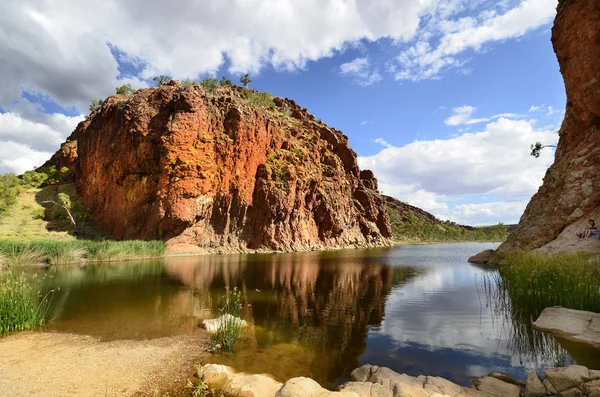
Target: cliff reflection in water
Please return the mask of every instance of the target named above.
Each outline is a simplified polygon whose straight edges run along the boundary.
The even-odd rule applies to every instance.
[[[268,372],[281,379],[297,376],[309,376],[323,384],[331,385],[357,367],[359,357],[365,351],[368,328],[381,325],[384,316],[385,300],[392,287],[406,282],[423,270],[410,267],[394,267],[381,263],[371,263],[363,258],[349,258],[342,260],[319,252],[290,255],[274,255],[258,257],[230,256],[210,256],[198,258],[172,258],[167,261],[167,273],[188,285],[196,296],[195,314],[202,319],[218,315],[219,297],[224,293],[225,287],[242,289],[251,307],[247,319],[255,326],[245,346],[232,357],[221,356],[216,360],[250,372]]]

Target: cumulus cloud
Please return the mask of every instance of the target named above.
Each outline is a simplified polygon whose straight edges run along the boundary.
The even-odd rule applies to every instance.
[[[535,120],[513,120],[501,117],[487,124],[484,130],[473,133],[466,133],[449,139],[416,141],[402,147],[388,146],[376,155],[358,158],[361,168],[372,169],[378,177],[383,191],[410,203],[432,211],[439,216],[460,221],[468,220],[471,224],[484,224],[493,219],[487,211],[495,212],[495,221],[516,221],[519,209],[540,186],[544,173],[553,160],[553,151],[546,151],[537,159],[530,156],[530,144],[537,141],[555,143],[558,137],[554,130],[536,128]],[[512,204],[498,203],[475,204],[470,207],[458,206],[448,211],[448,205],[451,201],[482,194],[490,194]]]
[[[122,77],[145,79],[157,74],[170,74],[178,78],[195,78],[200,74],[216,72],[228,60],[231,72],[258,72],[265,64],[280,69],[304,69],[308,61],[330,56],[361,39],[374,40],[384,37],[407,41],[416,34],[422,16],[440,0],[408,0],[400,2],[385,0],[354,0],[342,2],[335,0],[315,0],[303,1],[221,0],[164,2],[130,1],[124,3],[115,0],[87,3],[71,0],[44,1],[36,0],[25,2],[9,0],[0,4],[0,41],[0,106],[5,106],[21,96],[21,89],[45,93],[61,104],[81,106],[92,98],[101,98],[111,93]],[[139,69],[133,76],[121,76],[118,63],[110,49],[118,51],[118,58]]]
[[[521,37],[532,30],[549,23],[555,15],[557,0],[522,0],[519,5],[499,15],[495,10],[486,10],[480,14],[478,18],[470,16],[454,20],[443,20],[433,27],[429,27],[429,34],[423,34],[420,41],[401,52],[389,68],[394,73],[397,80],[404,80],[417,81],[435,78],[439,78],[442,72],[451,68],[459,68],[467,62],[459,56],[467,50],[480,51],[486,44]],[[432,45],[432,37],[436,37],[437,41]]]
[[[350,62],[340,65],[340,75],[353,77],[355,82],[363,86],[371,85],[382,80],[383,78],[377,69],[371,70],[371,65],[368,58],[358,58]]]

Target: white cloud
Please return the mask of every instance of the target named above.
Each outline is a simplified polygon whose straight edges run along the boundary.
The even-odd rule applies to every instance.
[[[0,106],[6,106],[19,98],[22,90],[46,93],[63,105],[77,104],[81,109],[91,98],[102,98],[111,93],[120,82],[118,65],[109,46],[118,49],[120,61],[127,60],[141,70],[133,75],[146,78],[159,74],[170,74],[178,78],[195,78],[200,74],[215,73],[227,60],[231,71],[258,73],[263,66],[270,65],[278,69],[303,69],[309,61],[331,56],[362,39],[375,40],[386,36],[398,40],[409,40],[417,33],[421,19],[439,0],[407,0],[400,2],[385,0],[309,0],[305,1],[221,0],[163,2],[136,0],[124,2],[113,0],[92,3],[73,0],[42,1],[34,0],[26,2],[8,0],[0,3],[0,25],[6,34],[0,34]]]
[[[0,173],[5,173],[12,172],[18,174],[20,174],[35,167],[39,166],[49,159],[52,153],[48,152],[43,152],[35,150],[28,146],[23,144],[7,141],[0,141]]]
[[[472,106],[465,105],[465,106],[454,108],[452,111],[453,115],[445,120],[445,124],[452,126],[467,124],[475,124],[489,121],[490,119],[488,118],[472,119],[472,116],[476,109]]]
[[[374,140],[376,141],[374,142],[381,144],[382,146],[389,147],[394,147],[382,138],[378,138]]]
[[[492,10],[481,14],[479,18],[465,17],[455,21],[441,21],[438,26],[429,28],[439,30],[441,36],[434,47],[430,42],[430,37],[435,36],[434,31],[422,37],[426,37],[401,53],[389,69],[395,72],[396,80],[405,80],[418,81],[427,79],[438,78],[443,71],[452,68],[458,68],[465,64],[466,60],[460,59],[459,55],[468,50],[480,51],[486,44],[521,37],[530,31],[550,22],[554,18],[557,0],[523,0],[519,5],[500,15]]]
[[[476,110],[476,108],[472,106],[466,105],[460,107],[454,108],[452,111],[453,114],[445,120],[445,124],[450,126],[467,125],[477,124],[482,123],[501,118],[513,119],[518,118],[523,118],[527,116],[523,114],[509,113],[503,113],[495,115],[485,118],[472,118],[473,114]]]
[[[43,113],[39,107],[23,99],[14,106],[11,112],[0,113],[0,172],[13,172],[19,174],[43,163],[55,152],[76,127],[79,122],[83,120],[83,116],[70,117],[60,113],[49,114]]]
[[[360,124],[361,126],[365,126],[365,125],[369,124],[369,121],[365,120],[361,121]]]
[[[377,176],[383,191],[409,203],[433,211],[436,215],[474,224],[488,223],[485,211],[494,206],[499,221],[514,221],[517,207],[528,200],[541,184],[544,173],[553,160],[553,151],[543,151],[539,159],[530,156],[530,144],[537,141],[555,143],[558,137],[555,131],[535,128],[535,120],[510,120],[502,117],[487,124],[484,130],[474,133],[467,133],[448,139],[416,141],[402,147],[388,146],[376,155],[358,158],[361,168],[373,170]],[[489,207],[455,207],[456,213],[443,207],[455,200],[470,198],[489,193],[499,198],[499,203],[487,203]]]
[[[504,202],[496,202],[476,204],[463,204],[454,206],[451,218],[459,220],[464,223],[472,225],[485,225],[496,224],[500,222],[511,223],[516,223],[524,211],[528,201],[524,201]]]
[[[349,76],[354,78],[355,82],[361,85],[366,86],[373,84],[382,80],[383,79],[377,69],[371,70],[370,60],[364,57],[362,58],[357,58],[350,62],[340,65],[340,74],[344,76]]]

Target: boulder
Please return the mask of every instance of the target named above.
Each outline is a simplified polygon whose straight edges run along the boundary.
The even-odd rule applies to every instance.
[[[468,260],[469,263],[482,264],[486,265],[491,263],[496,256],[496,252],[497,251],[489,249],[491,250],[486,250],[479,253],[473,256],[471,256]]]
[[[353,391],[345,390],[334,392],[329,391],[323,388],[315,381],[309,378],[303,377],[296,377],[298,378],[293,378],[287,381],[283,386],[275,395],[277,397],[363,397]]]
[[[348,382],[339,388],[340,391],[353,392],[362,397],[393,397],[393,392],[379,384],[375,384],[370,382]]]
[[[212,364],[208,364],[198,368],[198,376],[206,382],[212,390],[217,391],[222,393],[224,397],[274,397],[279,389],[282,387],[282,383],[276,381],[270,377],[265,375],[249,375],[241,373],[236,373],[229,367],[222,365]]]
[[[209,319],[203,320],[202,324],[205,329],[210,333],[216,333],[222,324],[227,324],[235,326],[239,324],[243,327],[247,326],[247,322],[240,318],[227,313],[215,319]]]
[[[547,392],[542,382],[539,377],[538,373],[534,371],[528,374],[526,384],[525,397],[539,397],[546,396]]]
[[[521,390],[519,386],[509,383],[503,381],[495,377],[488,376],[472,381],[476,389],[483,392],[488,394],[489,396],[506,397],[521,397]]]
[[[556,392],[561,393],[573,388],[579,388],[589,376],[589,371],[585,366],[574,365],[573,366],[563,367],[544,371],[546,376],[546,380],[551,384]]]
[[[561,307],[552,307],[544,309],[538,319],[532,324],[533,328],[572,340],[578,342],[588,344],[600,349],[600,314],[589,312],[563,308]]]

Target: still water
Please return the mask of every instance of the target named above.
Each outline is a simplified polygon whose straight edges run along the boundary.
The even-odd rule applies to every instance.
[[[498,274],[469,264],[466,259],[475,253],[498,246],[490,243],[460,243],[456,244],[412,245],[381,249],[261,255],[234,255],[169,258],[165,260],[94,265],[83,267],[58,267],[36,271],[45,284],[44,289],[60,288],[53,297],[48,330],[97,336],[103,340],[156,338],[193,332],[203,319],[216,317],[226,287],[241,289],[248,305],[247,320],[254,324],[244,345],[233,355],[215,355],[212,361],[230,365],[239,370],[256,373],[270,373],[280,380],[296,376],[309,376],[329,388],[348,378],[353,369],[366,363],[389,367],[399,372],[441,376],[467,386],[471,379],[493,372],[508,373],[522,380],[532,370],[577,363],[600,369],[600,353],[532,330],[525,324],[513,324],[511,318],[499,312],[492,280]]]

